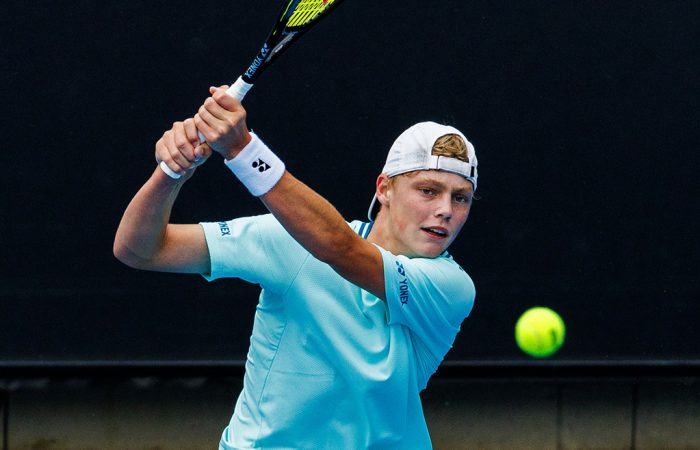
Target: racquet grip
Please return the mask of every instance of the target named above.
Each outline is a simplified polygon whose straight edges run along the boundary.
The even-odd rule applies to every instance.
[[[227,93],[238,100],[238,101],[242,101],[246,95],[248,91],[252,88],[253,84],[247,83],[239,76],[237,80],[227,89]]]
[[[239,101],[243,100],[249,90],[252,88],[253,84],[247,83],[239,76],[237,80],[227,90],[227,94],[235,98]],[[179,179],[181,175],[171,170],[165,162],[161,161],[158,166],[169,176],[174,179]],[[198,132],[199,141],[202,143],[206,141],[204,135],[200,132]]]
[[[227,94],[235,98],[241,102],[246,95],[248,91],[252,88],[253,84],[247,83],[239,76],[237,80],[226,90]],[[199,139],[201,144],[206,141],[206,140],[202,133],[198,132]]]

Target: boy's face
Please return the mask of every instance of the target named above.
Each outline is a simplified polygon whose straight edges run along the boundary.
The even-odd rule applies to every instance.
[[[425,170],[397,176],[390,180],[384,175],[380,175],[378,199],[383,203],[382,211],[385,230],[383,246],[393,253],[413,257],[436,257],[446,250],[456,237],[467,219],[471,207],[473,192],[473,185],[460,175],[448,172],[432,170]]]

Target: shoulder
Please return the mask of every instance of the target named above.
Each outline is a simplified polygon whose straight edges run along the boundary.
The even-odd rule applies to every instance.
[[[427,289],[433,292],[433,298],[436,303],[441,306],[450,323],[457,326],[470,314],[473,308],[476,295],[474,282],[465,270],[448,255],[444,255],[433,259],[419,258],[414,261],[422,270]]]
[[[418,307],[429,307],[443,311],[444,315],[452,325],[457,325],[471,312],[475,297],[475,287],[471,278],[464,269],[447,254],[434,258],[410,258],[400,255],[394,255],[382,249],[385,266],[384,270],[387,283],[387,292],[391,294],[395,292],[402,306],[405,307],[412,303]]]
[[[203,229],[208,247],[213,260],[227,260],[232,258],[241,259],[240,255],[244,254],[251,259],[252,255],[265,256],[270,256],[275,253],[275,249],[282,247],[287,251],[296,243],[272,214],[249,216],[237,218],[231,220],[214,222],[204,222],[200,223]]]
[[[445,253],[435,258],[415,258],[399,257],[402,262],[414,268],[425,275],[429,282],[456,284],[463,286],[461,287],[474,286],[471,278],[465,270],[447,253]]]
[[[275,291],[284,291],[293,278],[295,268],[300,266],[309,254],[294,240],[271,214],[243,217],[227,221],[201,223],[204,229],[211,262],[210,273],[205,277],[211,280],[224,277],[237,277]]]
[[[231,238],[238,237],[245,234],[267,232],[277,232],[284,230],[282,226],[272,214],[265,214],[263,215],[249,216],[214,222],[201,222],[200,225],[204,228],[208,238]]]
[[[426,282],[438,290],[445,293],[454,298],[458,298],[470,303],[473,302],[475,295],[475,286],[473,281],[467,272],[448,254],[445,253],[437,258],[419,258],[407,259],[409,265],[415,266],[418,272],[422,274]]]

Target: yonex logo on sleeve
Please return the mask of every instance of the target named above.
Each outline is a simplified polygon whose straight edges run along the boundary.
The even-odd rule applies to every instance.
[[[230,228],[226,222],[219,222],[218,225],[220,229],[221,234],[222,238],[224,236],[230,236],[231,234]]]
[[[257,159],[259,160],[252,162],[252,167],[262,173],[271,168],[272,167],[261,159]]]
[[[402,305],[408,304],[409,300],[409,292],[408,277],[407,279],[404,266],[398,261],[396,261],[397,271],[403,278],[399,281],[398,285],[399,293],[399,299]]]

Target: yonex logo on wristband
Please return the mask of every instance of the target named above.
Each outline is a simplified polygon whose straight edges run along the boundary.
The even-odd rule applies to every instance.
[[[272,167],[261,159],[257,159],[259,160],[252,162],[252,167],[256,169],[260,172],[262,173],[271,168]]]

